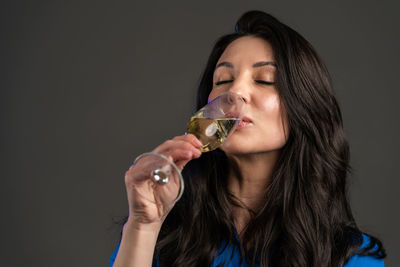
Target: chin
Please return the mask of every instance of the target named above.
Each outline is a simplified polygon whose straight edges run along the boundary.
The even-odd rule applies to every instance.
[[[251,149],[250,151],[247,146],[237,144],[237,143],[226,141],[228,142],[223,143],[223,145],[219,148],[227,154],[246,154],[251,153]]]
[[[278,142],[270,144],[263,144],[259,142],[254,143],[254,140],[248,140],[248,142],[242,141],[244,142],[236,142],[237,140],[230,139],[223,143],[220,148],[223,151],[228,155],[228,154],[235,155],[239,155],[254,154],[274,152],[281,150],[285,143],[283,142]]]

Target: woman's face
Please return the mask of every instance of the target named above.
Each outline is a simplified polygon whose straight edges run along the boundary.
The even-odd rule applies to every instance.
[[[242,122],[236,130],[226,141],[220,148],[228,154],[238,154],[259,153],[279,150],[286,143],[288,130],[287,125],[287,120],[282,109],[278,92],[275,86],[276,76],[276,71],[274,55],[271,45],[266,41],[260,38],[247,36],[235,40],[226,48],[216,65],[213,80],[213,87],[208,100],[210,101],[225,92],[230,91],[238,94],[243,97],[245,104],[244,118]]]

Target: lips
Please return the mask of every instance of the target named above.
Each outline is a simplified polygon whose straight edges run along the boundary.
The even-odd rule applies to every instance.
[[[237,129],[239,129],[249,126],[251,123],[252,125],[252,120],[247,117],[243,117],[238,126]]]
[[[243,117],[242,120],[243,122],[247,122],[251,123],[253,121],[247,117]]]

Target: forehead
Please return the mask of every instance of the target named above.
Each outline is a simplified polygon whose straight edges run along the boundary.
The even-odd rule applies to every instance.
[[[274,61],[274,55],[273,50],[269,42],[265,40],[258,37],[246,36],[237,39],[228,45],[222,54],[217,64],[221,62],[226,61],[233,63],[234,65],[243,64],[251,64],[260,61]]]

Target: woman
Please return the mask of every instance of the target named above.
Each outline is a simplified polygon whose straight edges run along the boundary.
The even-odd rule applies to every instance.
[[[218,150],[201,154],[198,149],[202,145],[193,135],[179,136],[160,145],[153,151],[168,156],[183,170],[186,185],[183,197],[173,206],[151,204],[139,196],[132,183],[136,168],[130,167],[125,176],[129,205],[129,215],[124,227],[121,241],[112,258],[116,257],[115,266],[212,266],[383,266],[383,259],[386,255],[380,240],[360,232],[354,220],[346,194],[346,178],[349,168],[349,149],[343,131],[341,114],[332,90],[329,74],[311,45],[296,32],[269,15],[259,11],[251,11],[244,14],[236,24],[235,33],[220,37],[212,51],[199,87],[197,108],[204,106],[208,101],[227,91],[232,91],[242,96],[247,107],[245,117],[242,124]]]

